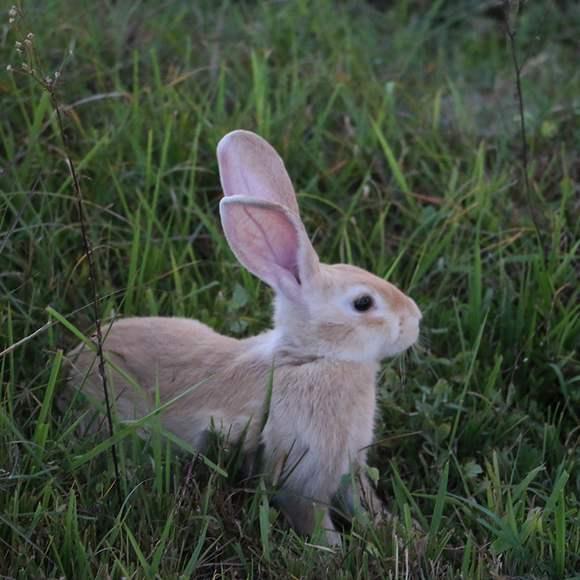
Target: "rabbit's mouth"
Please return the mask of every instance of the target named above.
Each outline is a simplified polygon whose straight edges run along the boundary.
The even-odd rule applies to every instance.
[[[396,356],[404,352],[415,344],[419,337],[419,322],[420,318],[415,316],[409,316],[399,319],[397,335],[395,339],[390,341],[385,350],[384,358]]]

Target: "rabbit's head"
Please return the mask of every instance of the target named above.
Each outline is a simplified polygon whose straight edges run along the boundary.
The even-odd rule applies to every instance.
[[[233,131],[220,140],[217,152],[224,197],[220,204],[221,219],[228,243],[241,264],[275,290],[275,348],[289,350],[301,356],[313,356],[363,362],[374,361],[403,352],[417,341],[421,313],[414,301],[388,282],[362,269],[346,264],[327,265],[321,263],[309,240],[301,220],[295,193],[282,161],[273,148],[259,136],[246,131]]]

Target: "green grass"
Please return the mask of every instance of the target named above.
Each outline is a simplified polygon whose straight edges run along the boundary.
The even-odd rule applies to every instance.
[[[517,24],[530,152],[532,197],[546,253],[546,261],[534,230],[522,183],[519,132],[511,59],[501,23],[486,15],[480,3],[397,1],[384,8],[353,1],[103,3],[51,1],[25,3],[26,19],[8,30],[8,5],[3,6],[0,48],[0,351],[12,347],[0,360],[0,573],[10,577],[177,577],[494,578],[498,575],[570,579],[580,571],[580,414],[579,315],[580,70],[578,66],[580,11],[575,3],[527,2]],[[194,465],[153,427],[144,442],[130,429],[118,432],[122,504],[115,493],[109,441],[75,437],[75,416],[59,414],[53,402],[62,386],[64,353],[78,341],[62,320],[87,333],[91,326],[90,287],[71,184],[49,98],[28,77],[3,71],[20,63],[13,44],[29,31],[49,73],[63,65],[59,91],[62,102],[72,106],[65,122],[71,151],[81,175],[98,273],[102,315],[180,315],[199,319],[234,337],[258,332],[268,326],[270,291],[237,265],[223,239],[216,211],[220,196],[215,150],[218,139],[233,128],[248,128],[268,138],[283,156],[297,188],[306,225],[323,260],[353,262],[386,277],[413,296],[424,311],[423,346],[416,356],[386,362],[378,384],[379,414],[371,462],[378,470],[380,492],[404,524],[396,537],[387,526],[374,529],[356,521],[341,553],[296,536],[270,505],[267,487],[239,479],[236,452],[215,445],[206,461]],[[422,525],[424,540],[410,532],[413,518]]]

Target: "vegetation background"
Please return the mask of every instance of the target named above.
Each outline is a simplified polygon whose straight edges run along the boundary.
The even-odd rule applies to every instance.
[[[522,76],[529,155],[530,197],[523,186],[519,119],[512,58],[503,18],[504,5],[499,2],[306,0],[272,2],[44,0],[1,6],[0,42],[0,574],[16,578],[65,577],[414,578],[577,578],[580,570],[580,405],[578,248],[580,169],[580,3],[542,0],[508,4]],[[75,415],[59,413],[53,403],[62,383],[65,352],[91,327],[91,285],[66,158],[67,149],[80,173],[103,317],[160,314],[197,318],[223,332],[242,337],[268,327],[270,291],[239,267],[223,240],[216,210],[220,194],[214,149],[219,138],[234,128],[251,128],[278,148],[296,184],[307,228],[323,260],[352,262],[388,278],[413,296],[425,312],[423,346],[415,355],[386,363],[378,384],[379,412],[373,459],[382,496],[402,521],[400,528],[366,526],[362,514],[346,532],[342,552],[296,536],[269,505],[267,488],[236,476],[236,452],[216,445],[207,462],[192,462],[160,436],[154,418],[147,441],[116,425],[121,479],[115,486],[111,442],[74,436]],[[66,148],[61,138],[49,93],[22,68],[23,61],[51,84],[64,112]],[[424,527],[420,535],[410,529],[411,516]]]

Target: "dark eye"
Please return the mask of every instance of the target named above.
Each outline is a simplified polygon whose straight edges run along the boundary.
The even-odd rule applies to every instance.
[[[359,312],[364,312],[369,310],[373,305],[373,298],[369,295],[362,295],[353,301],[353,308]]]

